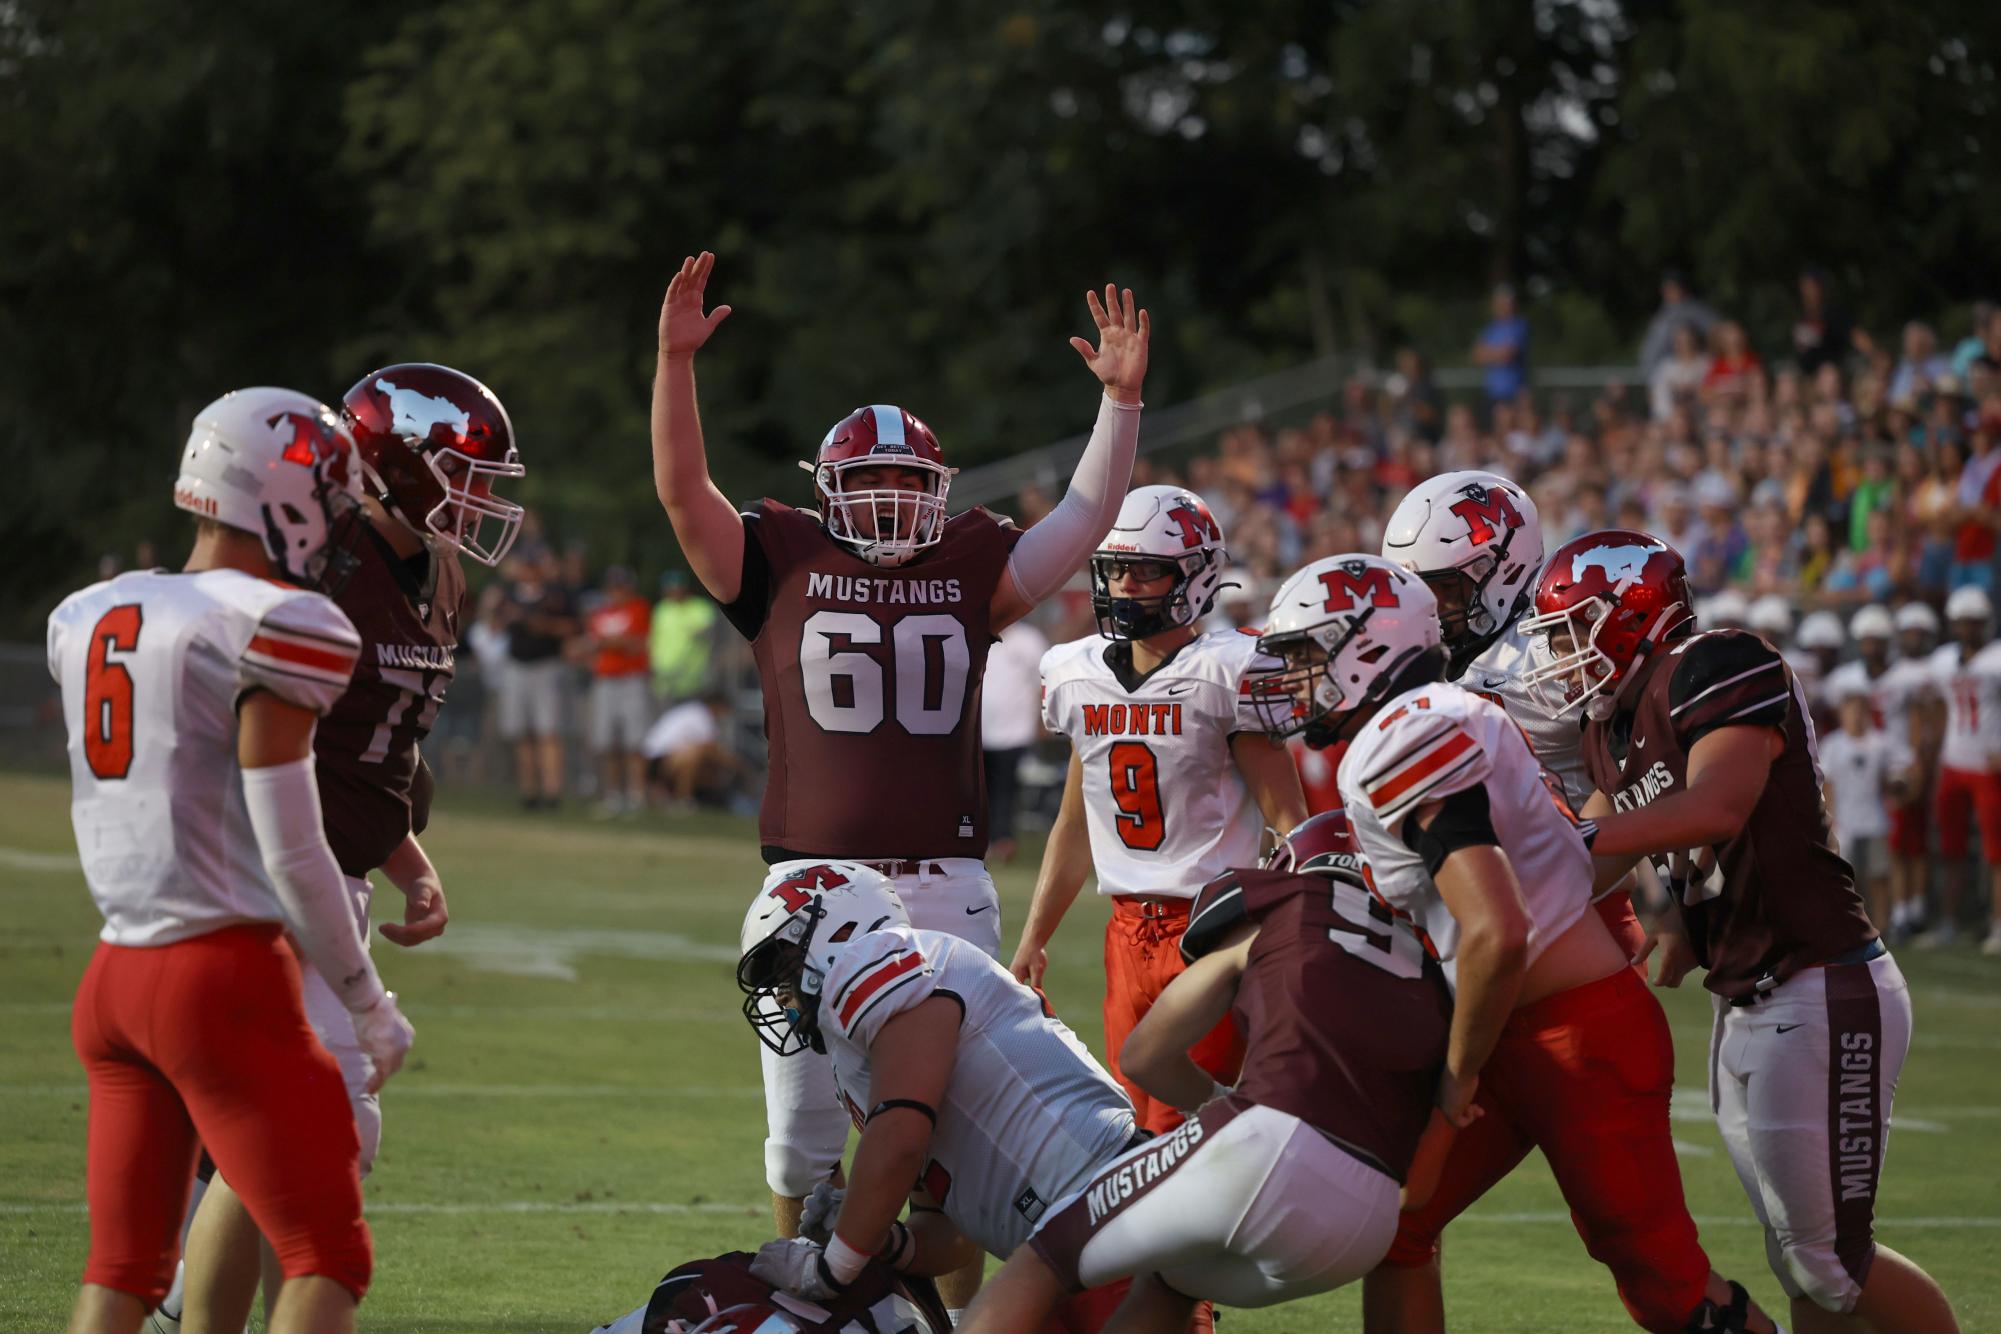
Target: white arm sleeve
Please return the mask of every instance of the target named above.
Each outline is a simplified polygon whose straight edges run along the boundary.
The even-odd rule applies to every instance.
[[[1129,485],[1137,446],[1141,405],[1119,403],[1105,394],[1091,435],[1061,503],[1019,537],[1006,567],[1017,591],[1030,603],[1038,603],[1062,587],[1110,531]]]
[[[313,760],[307,757],[287,764],[242,770],[246,806],[265,868],[286,914],[288,926],[310,962],[349,1011],[358,1014],[381,1002],[385,991],[358,931],[343,875],[325,839]]]

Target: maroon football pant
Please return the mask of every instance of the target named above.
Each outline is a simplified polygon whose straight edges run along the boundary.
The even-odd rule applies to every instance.
[[[1486,1113],[1455,1138],[1436,1191],[1424,1207],[1404,1214],[1385,1264],[1408,1267],[1428,1263],[1436,1254],[1443,1227],[1504,1176],[1535,1146],[1543,1150],[1589,1254],[1613,1271],[1621,1298],[1637,1324],[1659,1334],[1678,1334],[1704,1297],[1710,1265],[1688,1214],[1669,1128],[1674,1059],[1666,1017],[1636,970],[1629,968],[1520,1008],[1511,1017],[1483,1073],[1478,1099]]]
[[[1124,1076],[1118,1060],[1125,1041],[1167,985],[1186,968],[1179,951],[1191,907],[1189,901],[1114,898],[1112,916],[1107,925],[1104,946],[1106,977],[1104,1016],[1108,1064],[1133,1105],[1139,1126],[1157,1134],[1172,1130],[1186,1118],[1180,1111],[1152,1097]],[[1188,1052],[1196,1064],[1226,1085],[1234,1083],[1242,1067],[1245,1040],[1229,1015]]]

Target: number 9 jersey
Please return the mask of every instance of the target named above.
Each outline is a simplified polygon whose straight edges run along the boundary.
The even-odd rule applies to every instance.
[[[1500,705],[1456,686],[1440,683],[1416,687],[1390,700],[1356,735],[1341,765],[1338,782],[1359,844],[1369,864],[1375,889],[1391,908],[1423,930],[1456,987],[1457,925],[1439,896],[1409,818],[1424,805],[1470,789],[1484,789],[1491,824],[1515,873],[1530,919],[1528,966],[1589,909],[1594,868],[1558,781],[1540,766],[1521,730]]]
[[[723,613],[751,643],[762,684],[770,765],[759,819],[760,841],[767,862],[798,856],[876,859],[982,858],[988,837],[979,723],[979,693],[989,648],[995,637],[990,610],[1019,531],[983,510],[970,510],[945,521],[941,539],[908,564],[890,568],[870,564],[830,537],[817,515],[766,499],[744,513],[745,547],[741,592]]]

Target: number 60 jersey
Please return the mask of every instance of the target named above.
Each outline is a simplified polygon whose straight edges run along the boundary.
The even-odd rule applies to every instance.
[[[829,536],[817,515],[766,499],[744,514],[745,548],[741,592],[722,611],[750,643],[762,683],[770,767],[758,823],[765,860],[842,857],[873,860],[982,857],[987,849],[986,806],[979,725],[979,692],[993,632],[991,606],[1019,532],[980,509],[949,518],[939,542],[902,567],[884,568],[868,563]]]
[[[1054,647],[1041,660],[1044,726],[1069,738],[1080,761],[1091,851],[1100,894],[1195,897],[1208,882],[1228,869],[1257,864],[1264,821],[1229,749],[1233,734],[1262,732],[1245,687],[1248,677],[1280,665],[1256,651],[1256,636],[1228,629],[1206,633],[1186,644],[1144,678],[1133,672],[1131,643],[1093,636]]]

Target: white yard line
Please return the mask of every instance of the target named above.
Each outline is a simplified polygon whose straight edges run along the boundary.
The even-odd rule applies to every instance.
[[[80,862],[75,853],[48,853],[5,847],[0,847],[0,866],[8,869],[35,872],[74,872],[80,868]]]

